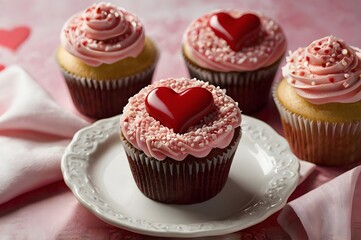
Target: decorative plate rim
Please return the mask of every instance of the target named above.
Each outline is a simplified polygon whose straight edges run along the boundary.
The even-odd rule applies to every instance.
[[[211,221],[199,223],[185,224],[159,223],[124,215],[119,211],[111,207],[94,188],[91,183],[87,174],[87,169],[89,166],[89,158],[97,149],[98,145],[108,139],[111,135],[119,133],[119,121],[120,115],[110,118],[99,120],[77,132],[67,147],[61,161],[61,168],[64,180],[80,203],[101,219],[111,224],[137,233],[161,237],[195,237],[221,235],[238,231],[251,226],[260,222],[279,210],[286,204],[287,200],[296,187],[299,179],[299,171],[300,165],[297,157],[292,153],[286,140],[268,125],[260,120],[242,114],[242,135],[246,134],[249,138],[258,143],[267,154],[274,156],[272,163],[274,175],[270,181],[268,188],[264,193],[262,198],[257,198],[258,201],[253,200],[244,208],[231,217],[223,220]],[[241,222],[246,215],[247,223]]]

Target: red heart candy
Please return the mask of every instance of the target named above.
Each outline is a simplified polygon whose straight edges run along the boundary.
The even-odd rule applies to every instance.
[[[221,38],[225,40],[231,48],[231,49],[235,51],[239,51],[242,47],[246,47],[251,45],[257,38],[259,32],[261,28],[261,24],[260,19],[256,15],[249,13],[243,15],[238,18],[234,18],[225,12],[219,12],[210,17],[209,25],[216,35]]]
[[[196,87],[190,88],[182,92],[178,93],[172,89],[167,87],[158,87],[149,92],[145,100],[145,106],[148,113],[154,118],[159,121],[165,126],[173,129],[177,133],[184,133],[189,127],[198,123],[205,116],[211,112],[214,106],[214,102],[212,94],[207,89],[200,87]]]
[[[5,66],[1,64],[0,65],[0,70],[1,72],[4,68],[5,70]]]
[[[30,33],[30,29],[25,26],[21,26],[23,27],[17,27],[10,30],[0,29],[0,45],[9,48],[14,51],[26,40]]]

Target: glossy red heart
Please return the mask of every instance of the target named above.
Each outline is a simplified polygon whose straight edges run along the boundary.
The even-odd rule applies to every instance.
[[[177,133],[184,133],[189,127],[198,123],[205,116],[211,112],[214,106],[214,102],[212,94],[207,89],[200,87],[196,87],[190,88],[182,92],[178,93],[172,89],[167,87],[157,87],[148,94],[145,101],[146,110],[152,117],[159,121],[165,126],[173,129]]]
[[[235,18],[225,12],[219,12],[210,17],[209,25],[216,35],[221,38],[225,40],[231,48],[231,49],[235,51],[239,51],[243,47],[251,46],[253,42],[257,39],[259,32],[261,28],[261,24],[260,19],[256,15],[249,13],[243,15],[238,18]]]
[[[4,70],[5,68],[5,66],[1,64],[0,65],[0,71]]]
[[[29,28],[25,26],[20,26],[22,27],[17,27],[9,30],[1,29],[0,30],[0,45],[1,45],[10,49],[14,51],[27,39],[30,33],[30,29]]]

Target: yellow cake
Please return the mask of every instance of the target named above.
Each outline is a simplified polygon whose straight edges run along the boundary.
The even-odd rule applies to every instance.
[[[120,60],[111,64],[104,64],[97,66],[92,66],[88,65],[79,58],[67,52],[63,46],[60,46],[58,49],[56,58],[59,65],[65,70],[70,73],[80,77],[88,78],[96,80],[106,80],[117,79],[128,76],[143,72],[153,67],[158,57],[158,53],[155,45],[150,38],[146,37],[144,47],[140,54],[136,57],[129,57]]]
[[[121,113],[129,98],[151,83],[158,58],[158,51],[153,41],[145,35],[143,24],[135,15],[111,4],[102,2],[91,6],[79,13],[74,15],[65,23],[61,32],[61,43],[56,54],[56,58],[67,85],[75,107],[83,114],[94,119],[110,117]]]
[[[298,95],[292,86],[284,79],[282,79],[277,88],[276,95],[277,99],[282,106],[282,107],[295,114],[311,120],[316,121],[330,122],[337,123],[359,121],[361,120],[361,101],[353,103],[328,103],[319,105],[313,104]]]
[[[308,46],[290,53],[286,65],[282,68],[284,78],[275,86],[273,96],[281,117],[285,137],[288,141],[292,150],[301,159],[323,165],[341,165],[350,164],[361,160],[361,53],[360,49],[349,46],[341,40],[332,36],[328,36],[313,42]]]

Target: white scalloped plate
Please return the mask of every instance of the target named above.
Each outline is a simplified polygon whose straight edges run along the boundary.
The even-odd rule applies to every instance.
[[[158,203],[145,197],[138,189],[132,177],[124,151],[119,139],[119,116],[101,120],[79,131],[67,147],[61,164],[64,180],[79,201],[83,205],[101,219],[113,225],[138,233],[155,236],[170,237],[193,237],[219,235],[234,232],[249,227],[262,221],[285,205],[288,198],[296,187],[299,177],[299,161],[291,151],[286,140],[277,134],[270,126],[259,120],[243,115],[242,126],[243,134],[231,168],[229,178],[223,190],[215,197],[205,202],[191,205],[175,205]]]

